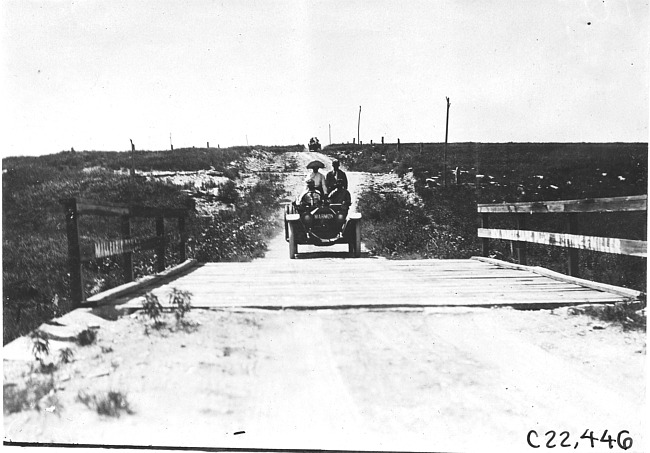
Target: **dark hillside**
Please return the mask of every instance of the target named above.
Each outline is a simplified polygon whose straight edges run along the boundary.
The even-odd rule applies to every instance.
[[[157,170],[162,171],[186,171],[209,170],[211,167],[222,172],[232,166],[239,166],[244,158],[248,156],[253,149],[263,151],[278,152],[301,151],[305,148],[301,144],[292,146],[242,146],[227,148],[179,148],[172,151],[134,151],[134,166],[136,170],[145,171]],[[79,169],[95,167],[100,167],[113,170],[131,169],[131,151],[86,151],[66,152],[36,157],[8,157],[3,159],[3,169],[25,165],[29,162],[38,163],[38,166],[55,169]]]
[[[3,343],[36,328],[42,322],[70,309],[67,269],[67,242],[63,210],[58,200],[64,198],[81,197],[99,201],[136,204],[157,207],[178,207],[193,208],[195,202],[178,187],[141,176],[130,177],[125,169],[131,167],[131,152],[82,151],[61,153],[37,157],[9,157],[2,160],[3,212]],[[264,234],[269,234],[271,223],[267,219],[274,207],[278,192],[272,183],[260,183],[237,199],[238,210],[234,213],[220,213],[213,219],[191,218],[188,226],[192,236],[189,241],[190,254],[205,260],[243,260],[264,252]],[[222,149],[180,149],[172,151],[135,152],[135,170],[189,171],[214,169],[231,178],[236,178],[245,166],[245,160],[254,149],[279,153],[304,149],[301,145],[290,147],[242,147]],[[87,296],[123,283],[118,259],[111,257],[84,265],[84,289]],[[80,222],[81,241],[118,238],[119,219],[82,215]],[[136,278],[151,273],[156,258],[152,251],[134,254],[134,271]],[[135,220],[132,227],[134,237],[155,235],[154,221]],[[174,265],[179,259],[170,249],[166,261]],[[171,221],[166,231],[175,231],[175,223]],[[267,231],[255,225],[269,225]],[[234,230],[236,241],[232,241]]]
[[[447,149],[447,181],[454,181],[453,170],[458,167],[459,183],[475,183],[477,175],[483,175],[479,202],[525,201],[637,195],[647,193],[648,155],[648,143],[450,143]],[[424,184],[429,179],[441,183],[444,166],[444,143],[408,143],[399,145],[399,153],[397,144],[375,145],[331,145],[324,148],[323,153],[339,157],[350,170],[360,171],[405,173],[411,169],[418,180]],[[522,196],[519,186],[529,189]]]
[[[367,221],[364,235],[374,252],[388,257],[465,258],[480,253],[480,242],[476,236],[477,220],[476,203],[554,200],[641,195],[647,193],[648,159],[648,145],[638,143],[614,143],[600,144],[578,143],[506,143],[502,144],[458,143],[449,144],[447,151],[447,188],[442,188],[444,161],[444,144],[408,144],[395,145],[333,145],[325,148],[323,152],[338,157],[349,170],[380,172],[394,171],[400,174],[412,171],[416,180],[415,189],[421,204],[415,205],[371,191],[361,197],[360,206]],[[580,271],[582,276],[598,281],[645,290],[646,282],[646,259],[593,252],[580,252]],[[625,213],[577,214],[580,234],[643,240],[647,238],[646,213]],[[566,272],[566,251],[561,248],[529,244],[529,264]],[[551,214],[530,216],[525,229],[564,232],[566,216]],[[491,241],[494,255],[507,260],[513,260],[509,241]],[[491,217],[490,227],[516,229],[516,217],[509,215]]]

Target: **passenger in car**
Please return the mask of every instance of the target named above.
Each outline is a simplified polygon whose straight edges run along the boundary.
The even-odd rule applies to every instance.
[[[328,195],[328,200],[330,204],[342,204],[346,210],[351,204],[351,196],[349,192],[346,187],[348,181],[338,180],[336,182],[336,188]]]
[[[312,171],[307,177],[308,180],[312,180],[314,183],[315,189],[319,191],[322,197],[324,197],[328,194],[328,189],[325,181],[326,177],[321,173],[319,171],[317,167],[312,167]]]
[[[348,182],[346,174],[343,170],[340,170],[340,165],[339,160],[336,159],[332,161],[333,170],[327,173],[325,181],[326,186],[333,191],[338,187],[339,187],[339,183],[342,183],[342,187],[347,190],[348,186]]]

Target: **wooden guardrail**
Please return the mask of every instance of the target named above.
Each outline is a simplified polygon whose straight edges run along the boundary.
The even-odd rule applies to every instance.
[[[637,196],[557,201],[524,202],[505,204],[478,204],[478,212],[481,216],[481,226],[478,230],[478,236],[482,238],[482,254],[488,256],[490,239],[500,239],[513,241],[519,264],[526,264],[526,242],[566,247],[568,251],[568,264],[569,275],[578,276],[578,249],[643,257],[647,257],[647,241],[578,235],[576,213],[647,211],[647,195]],[[542,214],[545,213],[567,213],[566,233],[543,232],[526,230],[526,219],[528,214]],[[517,230],[489,229],[488,216],[496,214],[517,214]]]
[[[188,210],[175,208],[171,209],[108,203],[100,203],[88,200],[71,198],[59,200],[65,210],[68,245],[68,258],[70,273],[71,296],[74,303],[78,306],[84,300],[82,266],[84,262],[111,256],[123,255],[123,272],[126,282],[133,282],[133,251],[156,249],[156,272],[162,272],[165,268],[165,249],[167,244],[178,241],[180,252],[180,261],[186,261],[186,239],[185,222],[188,215]],[[121,218],[121,239],[95,242],[88,244],[81,244],[79,238],[79,227],[78,220],[81,215],[116,216]],[[145,238],[131,238],[131,219],[136,217],[145,218],[154,218],[156,222],[156,236]],[[164,218],[178,218],[178,234],[164,234]]]

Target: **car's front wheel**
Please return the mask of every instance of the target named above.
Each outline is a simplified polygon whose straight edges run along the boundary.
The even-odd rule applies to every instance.
[[[350,238],[348,245],[349,245],[349,252],[352,257],[357,258],[361,257],[361,229],[359,221],[355,221],[354,224],[353,234]]]
[[[361,255],[361,225],[360,221],[357,221],[355,227],[355,246],[354,257],[358,259]]]
[[[292,223],[288,223],[288,231],[289,253],[289,258],[294,260],[297,254],[297,244],[295,236],[295,227]]]
[[[289,212],[289,205],[286,205],[284,211],[284,224],[285,240],[288,241],[289,239],[288,222],[286,217]]]

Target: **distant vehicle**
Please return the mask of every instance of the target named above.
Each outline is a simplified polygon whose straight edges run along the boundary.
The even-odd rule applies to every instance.
[[[312,137],[310,140],[309,145],[308,147],[309,151],[320,151],[321,149],[321,145],[316,137]]]
[[[348,244],[348,249],[351,256],[357,258],[361,256],[361,214],[355,212],[351,213],[347,204],[332,204],[322,200],[320,192],[314,190],[307,192],[298,200],[286,205],[284,214],[285,238],[289,245],[289,259],[294,259],[298,253],[298,244],[309,244],[319,246],[329,246],[343,243]]]

